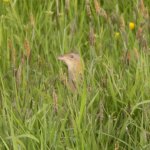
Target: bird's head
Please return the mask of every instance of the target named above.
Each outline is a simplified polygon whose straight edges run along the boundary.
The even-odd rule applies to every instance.
[[[83,78],[84,66],[82,65],[84,65],[82,60],[79,54],[75,53],[69,53],[58,57],[59,60],[64,62],[67,66],[68,67],[69,83],[70,89],[72,89],[73,91],[77,88],[76,87],[78,84]]]
[[[69,53],[58,57],[58,59],[64,62],[67,66],[69,70],[73,70],[71,69],[75,70],[82,67],[82,62],[79,54],[75,53]]]

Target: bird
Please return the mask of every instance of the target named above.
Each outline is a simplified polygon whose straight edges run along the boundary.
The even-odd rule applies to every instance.
[[[84,68],[84,64],[83,60],[79,54],[77,53],[72,52],[70,53],[69,53],[59,56],[58,59],[59,60],[65,63],[68,69],[68,83],[67,83],[69,87],[70,90],[71,88],[71,91],[76,91],[79,86],[82,82],[83,80]]]

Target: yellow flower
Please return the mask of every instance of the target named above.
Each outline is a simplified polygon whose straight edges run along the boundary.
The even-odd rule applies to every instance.
[[[115,38],[118,39],[120,35],[120,33],[119,32],[115,32]]]
[[[132,30],[136,29],[135,28],[135,23],[134,22],[130,22],[129,24],[129,28]]]

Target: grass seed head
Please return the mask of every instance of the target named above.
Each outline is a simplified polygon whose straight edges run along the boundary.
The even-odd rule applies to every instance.
[[[70,0],[65,0],[65,7],[67,14],[69,12],[70,2]]]
[[[139,53],[137,49],[135,48],[134,47],[134,52],[136,60],[140,59],[139,58]]]
[[[143,31],[142,27],[139,27],[136,34],[136,38],[139,40],[142,39],[143,35]]]
[[[120,18],[120,29],[121,31],[125,31],[125,23],[123,15],[121,15]]]
[[[99,2],[96,0],[94,0],[94,4],[96,13],[99,15],[100,13],[100,8],[101,10]]]
[[[58,111],[58,97],[55,90],[53,90],[53,104],[54,112],[57,113]]]
[[[86,0],[86,9],[87,15],[91,20],[92,16],[91,9],[90,7],[90,3],[89,0]]]
[[[26,38],[24,42],[24,47],[26,51],[26,55],[27,59],[29,59],[31,51],[30,45],[28,40]]]
[[[16,64],[16,50],[13,45],[11,40],[8,41],[8,46],[11,52],[11,59],[13,67],[15,68]]]
[[[33,14],[31,14],[30,17],[30,22],[32,27],[35,27],[35,20]]]
[[[138,3],[138,7],[140,12],[143,13],[145,9],[144,2],[143,0],[139,0]]]
[[[99,107],[99,111],[98,116],[101,123],[104,119],[104,107],[103,100],[100,100]]]
[[[89,37],[89,42],[91,46],[94,46],[95,42],[95,37],[94,30],[93,26],[90,26]]]

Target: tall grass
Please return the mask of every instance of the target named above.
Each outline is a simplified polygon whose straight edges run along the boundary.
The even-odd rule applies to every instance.
[[[29,149],[89,149],[116,150],[127,149],[131,150],[150,149],[150,128],[149,124],[150,120],[150,83],[150,51],[149,47],[150,40],[149,31],[150,33],[149,16],[150,4],[149,0],[137,0],[131,1],[107,0],[103,1],[77,0],[50,0],[12,0],[7,2],[2,0],[0,2],[0,149]],[[56,59],[60,55],[73,50],[80,53],[84,60],[85,65],[84,84],[78,91],[78,93],[73,93],[67,89],[61,80],[68,77],[66,75],[67,68]],[[130,21],[136,25],[133,31],[129,26]]]

